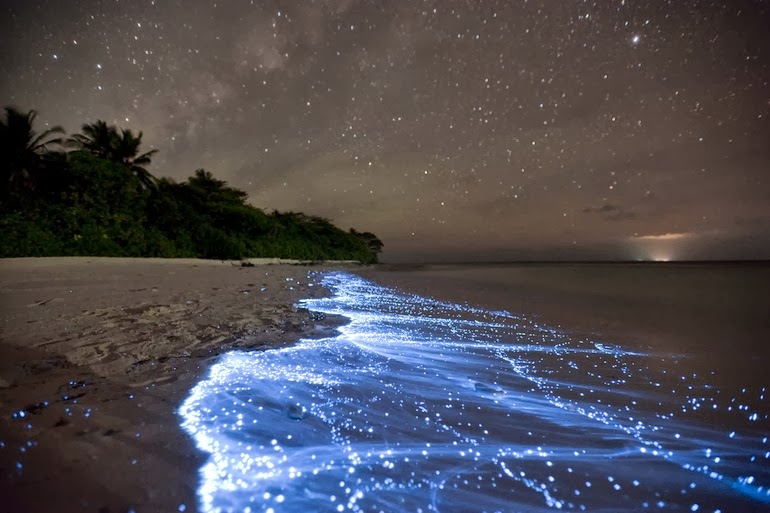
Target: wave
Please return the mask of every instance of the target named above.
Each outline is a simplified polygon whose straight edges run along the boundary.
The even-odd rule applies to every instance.
[[[701,376],[684,374],[682,361],[623,349],[610,343],[575,337],[516,315],[445,302],[386,288],[349,273],[328,273],[321,280],[334,294],[328,298],[303,300],[301,305],[315,312],[344,315],[351,320],[332,338],[300,341],[296,346],[257,352],[232,352],[222,356],[179,408],[183,428],[210,457],[200,470],[199,505],[203,512],[412,511],[433,512],[583,510],[615,512],[667,508],[691,511],[752,510],[770,504],[770,473],[765,390],[745,389],[730,397]]]

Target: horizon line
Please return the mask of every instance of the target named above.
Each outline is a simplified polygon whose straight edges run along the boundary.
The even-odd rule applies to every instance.
[[[770,259],[760,258],[749,258],[745,259],[692,259],[666,260],[644,259],[587,259],[575,260],[543,259],[535,260],[531,259],[521,260],[484,260],[450,261],[380,261],[377,265],[477,265],[482,264],[486,265],[513,264],[646,264],[665,265],[670,264],[674,265],[691,264],[770,264]]]

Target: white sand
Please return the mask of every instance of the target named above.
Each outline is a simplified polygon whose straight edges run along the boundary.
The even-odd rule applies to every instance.
[[[326,319],[324,327],[293,305],[298,299],[323,294],[321,287],[311,285],[307,273],[323,267],[265,265],[275,260],[251,261],[255,267],[242,267],[240,262],[177,259],[67,258],[0,259],[0,444],[0,498],[8,511],[176,511],[181,503],[194,512],[196,476],[201,457],[177,426],[176,407],[215,356],[233,348],[255,349],[293,343],[301,337],[327,334],[338,320]]]

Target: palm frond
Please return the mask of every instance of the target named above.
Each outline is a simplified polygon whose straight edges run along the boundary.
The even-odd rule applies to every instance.
[[[45,146],[56,144],[62,144],[64,138],[56,138],[45,141],[47,138],[54,134],[64,134],[65,132],[61,126],[55,126],[44,131],[29,144],[32,151],[36,151],[47,148]]]
[[[146,165],[151,163],[151,157],[159,152],[156,148],[152,150],[147,152],[133,159],[132,162],[133,164],[142,165]]]
[[[141,184],[147,188],[151,188],[157,186],[157,179],[148,171],[142,167],[136,165],[132,165],[131,169]]]

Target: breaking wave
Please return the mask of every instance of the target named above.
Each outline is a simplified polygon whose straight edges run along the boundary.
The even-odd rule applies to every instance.
[[[679,361],[628,351],[607,343],[577,338],[504,311],[491,311],[435,300],[382,287],[354,275],[333,272],[322,279],[333,297],[301,301],[301,305],[316,312],[342,315],[350,319],[335,338],[304,340],[292,347],[255,352],[230,352],[211,368],[209,375],[195,386],[179,410],[184,428],[210,457],[200,470],[199,505],[203,512],[415,511],[428,512],[583,510],[612,512],[667,509],[690,511],[745,511],[770,505],[770,450],[765,390],[744,389],[731,397],[708,383],[708,376],[684,374]]]

